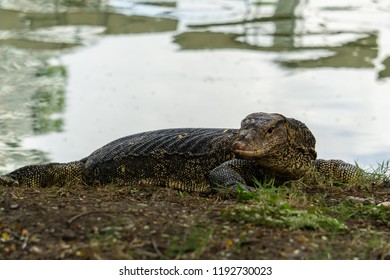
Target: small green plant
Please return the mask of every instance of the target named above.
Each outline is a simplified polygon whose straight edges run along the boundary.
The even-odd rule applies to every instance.
[[[194,258],[198,258],[205,249],[213,234],[214,230],[212,227],[195,226],[189,230],[188,234],[184,236],[172,236],[169,247],[164,255],[168,258],[176,257],[177,258],[182,256],[183,254],[190,253],[194,254]]]
[[[243,201],[252,200],[259,201],[259,199],[256,193],[254,192],[249,191],[244,187],[242,185],[238,184],[237,189],[237,197],[236,195],[237,200],[241,202]]]
[[[337,215],[343,220],[357,219],[374,221],[383,225],[390,226],[390,207],[367,205],[350,205],[343,204],[339,205],[330,207],[327,211]]]
[[[237,190],[237,200],[243,202],[241,201],[253,200],[258,202],[262,201],[271,203],[275,203],[280,200],[284,198],[286,194],[286,188],[282,186],[279,187],[275,186],[275,181],[274,179],[259,181],[257,179],[253,179],[255,187],[253,191],[249,191],[241,185],[238,185]]]
[[[360,166],[356,161],[355,165],[357,169],[355,177],[347,183],[335,183],[348,188],[354,188],[357,186],[364,187],[368,188],[373,185],[381,185],[385,183],[390,183],[390,178],[388,174],[390,167],[390,161],[383,161],[385,162],[379,163],[377,167],[370,166],[370,167],[365,169]]]
[[[384,161],[384,162],[377,164],[379,165],[375,168],[371,167],[371,169],[374,171],[370,172],[367,173],[369,173],[369,177],[374,183],[378,183],[380,184],[384,182],[389,182],[390,179],[388,173],[390,169],[390,161]]]
[[[257,187],[255,191],[249,192],[245,189],[239,186],[237,193],[237,199],[241,202],[251,200],[258,204],[252,205],[240,205],[232,209],[223,212],[224,217],[229,220],[248,223],[265,226],[276,227],[283,227],[291,230],[300,229],[321,229],[333,231],[347,230],[346,225],[333,217],[325,215],[320,210],[313,208],[302,210],[294,208],[285,198],[290,197],[290,201],[295,202],[292,198],[299,196],[299,190],[283,186],[279,187],[275,186],[275,180],[270,180],[261,182],[254,179],[255,186]]]
[[[292,208],[288,203],[282,203],[278,205],[240,205],[231,210],[223,212],[224,217],[229,220],[265,226],[276,227],[283,227],[291,230],[302,229],[320,229],[334,231],[346,230],[347,228],[345,224],[332,217],[324,215],[317,211],[300,210]]]

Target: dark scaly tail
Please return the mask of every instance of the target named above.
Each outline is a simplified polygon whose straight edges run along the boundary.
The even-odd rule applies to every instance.
[[[2,176],[0,176],[0,185],[13,186],[41,187],[54,186],[54,185],[61,186],[76,184],[82,184],[84,175],[84,163],[81,161],[74,161],[76,162],[64,163],[53,163],[38,165],[32,165],[19,168],[12,172]]]
[[[321,174],[328,178],[332,179],[341,183],[347,183],[351,181],[362,175],[362,170],[355,165],[350,164],[340,160],[330,159],[332,160],[317,159],[315,162],[315,169]]]

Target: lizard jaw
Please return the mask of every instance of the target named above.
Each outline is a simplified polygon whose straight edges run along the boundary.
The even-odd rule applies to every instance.
[[[262,153],[258,150],[252,151],[242,150],[236,149],[232,151],[240,157],[247,159],[254,159],[262,157]]]

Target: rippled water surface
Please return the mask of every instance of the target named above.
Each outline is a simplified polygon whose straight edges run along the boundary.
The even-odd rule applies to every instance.
[[[341,158],[352,162],[356,160],[366,166],[390,159],[390,2],[385,0],[334,1],[330,0],[257,0],[179,0],[175,1],[77,0],[68,1],[52,0],[14,0],[0,2],[0,173],[28,164],[52,161],[69,161],[82,158],[97,148],[121,136],[148,130],[173,127],[238,127],[242,118],[255,111],[277,112],[299,119],[306,123],[316,136],[318,153],[320,158]]]

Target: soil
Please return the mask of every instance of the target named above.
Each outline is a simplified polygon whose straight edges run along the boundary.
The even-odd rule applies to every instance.
[[[229,218],[232,211],[241,205],[256,206],[261,202],[253,200],[241,201],[233,195],[222,193],[204,196],[155,187],[123,187],[111,186],[99,187],[74,186],[63,188],[56,187],[37,189],[0,187],[0,259],[356,259],[390,259],[390,208],[376,206],[379,202],[390,201],[390,188],[386,186],[372,186],[367,188],[319,187],[305,188],[297,187],[284,196],[297,209],[317,209],[345,223],[347,230],[335,230],[319,228],[305,228],[293,229],[281,226],[266,225]],[[368,208],[370,215],[365,215],[363,210]],[[327,213],[326,209],[338,209]],[[300,197],[293,198],[293,194]]]

